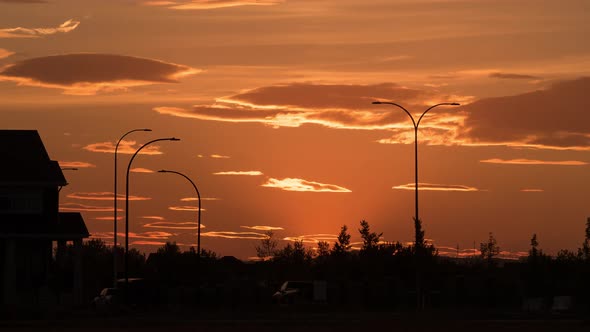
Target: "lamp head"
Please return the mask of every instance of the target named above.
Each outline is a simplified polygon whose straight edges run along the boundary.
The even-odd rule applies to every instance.
[[[151,132],[152,130],[153,129],[145,128],[140,130],[143,130],[141,131]]]
[[[372,104],[382,104],[382,102],[380,101],[373,101]]]
[[[162,169],[162,170],[157,171],[160,173],[166,173],[170,171],[166,170]]]
[[[173,137],[168,140],[172,141],[180,141],[180,139],[178,138]]]
[[[454,102],[449,105],[457,106],[460,106],[460,103]]]

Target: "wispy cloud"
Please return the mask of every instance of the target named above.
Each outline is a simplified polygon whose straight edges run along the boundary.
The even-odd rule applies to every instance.
[[[98,143],[95,143],[84,146],[83,149],[91,152],[108,153],[113,153],[113,155],[115,151],[116,143],[112,142],[102,142]],[[119,147],[117,151],[118,154],[134,154],[140,146],[136,141],[126,141],[124,140],[120,142]],[[150,145],[142,149],[139,154],[150,155],[159,155],[164,153],[160,151],[160,147],[157,145]]]
[[[169,210],[178,211],[198,211],[198,206],[172,206],[168,207]],[[201,211],[206,211],[206,209],[202,208],[201,207]]]
[[[535,80],[540,79],[539,77],[525,74],[510,73],[500,72],[494,72],[489,74],[490,79],[491,78],[510,79],[515,79],[520,80],[524,79],[529,80]]]
[[[0,59],[6,58],[14,54],[15,53],[2,48],[0,48]]]
[[[544,189],[534,188],[524,188],[519,191],[521,192],[544,192]]]
[[[393,98],[402,101],[411,106],[422,108],[424,104],[434,101],[464,101],[462,97],[442,94],[434,90],[411,89],[394,83],[386,83],[370,85],[338,85],[303,83],[293,83],[262,87],[224,98],[219,98],[211,105],[197,105],[190,109],[174,107],[155,107],[156,111],[162,114],[205,120],[249,123],[253,122],[275,127],[299,127],[305,124],[316,124],[337,129],[384,130],[409,127],[404,113],[390,108],[381,108],[371,105],[371,101],[380,99],[384,100]],[[307,98],[300,98],[303,94]]]
[[[334,192],[345,193],[352,191],[348,189],[337,185],[330,184],[326,184],[295,178],[290,178],[280,179],[270,178],[267,182],[261,185],[262,187],[277,188],[287,191],[310,192]]]
[[[84,200],[110,201],[113,201],[114,193],[110,192],[76,192],[67,195],[68,198]],[[129,195],[129,201],[143,201],[150,200],[152,198],[139,196]],[[122,194],[117,194],[117,200],[120,201],[125,200],[126,196]]]
[[[319,241],[328,241],[328,242],[337,240],[338,235],[332,234],[312,234],[308,235],[292,236],[283,238],[283,240],[290,241],[301,241],[305,243],[316,243]]]
[[[267,6],[280,4],[286,0],[177,0],[173,1],[149,0],[144,2],[144,5],[151,6],[159,6],[177,10],[208,10],[242,6]]]
[[[239,123],[259,123],[276,128],[285,127],[299,127],[306,124],[314,124],[336,129],[377,130],[389,133],[387,137],[376,141],[385,144],[413,144],[413,128],[403,111],[390,105],[370,105],[373,100],[393,100],[407,108],[411,112],[424,109],[439,102],[460,102],[462,106],[455,108],[441,107],[435,112],[428,114],[428,121],[423,123],[419,134],[421,143],[430,145],[495,146],[557,150],[590,150],[590,113],[583,111],[590,108],[590,98],[586,97],[590,86],[590,76],[579,79],[559,82],[535,91],[514,95],[475,100],[470,96],[441,93],[438,89],[420,88],[410,88],[394,83],[387,83],[368,85],[336,85],[308,83],[293,83],[261,87],[223,98],[219,98],[213,103],[196,105],[189,109],[174,107],[157,107],[153,109],[161,114],[212,121],[221,121]],[[471,75],[488,76],[497,73],[497,69],[474,71]]]
[[[480,189],[473,187],[462,185],[455,185],[424,183],[419,183],[419,190],[430,191],[443,191],[466,192],[470,192],[481,191]],[[415,190],[415,183],[409,183],[392,187],[393,189],[410,190]]]
[[[231,239],[246,239],[261,240],[267,238],[266,234],[262,233],[252,232],[243,232],[223,231],[213,231],[209,232],[202,232],[200,236],[209,237],[215,237]]]
[[[59,207],[60,212],[61,211],[74,211],[79,212],[83,211],[90,212],[114,212],[113,207],[111,206],[98,206],[88,205],[73,203],[62,203]],[[123,211],[122,209],[118,208],[117,211]]]
[[[215,175],[234,175],[253,176],[258,176],[263,175],[263,173],[259,171],[224,171],[220,172],[212,173]]]
[[[78,27],[81,22],[73,19],[69,19],[57,27],[47,28],[28,28],[24,27],[6,28],[0,29],[0,38],[37,38],[58,33],[67,33],[72,31]]]
[[[211,158],[216,159],[227,159],[231,158],[230,156],[215,154],[210,155]]]
[[[158,220],[165,220],[165,218],[161,216],[142,216],[141,218],[145,219]]]
[[[530,159],[508,159],[508,160],[496,158],[491,158],[493,159],[480,160],[481,163],[501,164],[522,165],[550,165],[573,166],[579,166],[588,165],[587,162],[571,160],[561,161],[538,160]]]
[[[84,168],[92,168],[97,166],[95,165],[87,162],[75,161],[59,161],[59,165],[62,167]]]
[[[112,222],[114,218],[113,216],[108,216],[104,217],[95,217],[94,220],[104,221],[108,221]],[[118,215],[117,220],[121,220],[124,218]]]
[[[132,232],[128,232],[129,238],[132,239],[143,239],[166,240],[173,236],[175,236],[178,234],[160,231],[149,231],[141,233]],[[92,234],[92,237],[97,238],[101,238],[112,239],[114,232],[96,232]],[[117,232],[117,235],[121,238],[125,237],[125,232]]]
[[[61,89],[67,94],[80,95],[93,95],[99,92],[110,92],[120,90],[125,90],[131,87],[162,83],[176,83],[180,78],[198,73],[200,71],[187,66],[151,59],[121,55],[105,54],[79,53],[48,56],[24,60],[8,66],[0,71],[0,81],[12,81],[21,85]]]
[[[176,222],[160,221],[162,222],[157,222],[145,224],[144,223],[143,227],[150,228],[174,229],[195,230],[199,228],[198,223],[194,222]],[[201,224],[201,229],[205,228],[205,225]]]
[[[154,171],[150,169],[144,168],[134,168],[130,169],[130,172],[139,173],[154,173]]]
[[[180,201],[185,202],[196,201],[200,200],[196,197],[186,197],[188,198],[184,198],[180,199]],[[202,197],[201,200],[204,201],[216,201],[221,200],[220,198],[208,197]]]
[[[239,226],[242,228],[253,230],[264,231],[283,230],[285,229],[283,227],[269,226]]]

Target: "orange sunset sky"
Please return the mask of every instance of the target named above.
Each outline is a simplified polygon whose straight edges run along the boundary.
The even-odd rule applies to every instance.
[[[160,169],[178,170],[193,179],[202,194],[202,247],[244,259],[255,255],[254,247],[270,228],[285,245],[290,239],[302,238],[311,249],[317,239],[333,242],[342,224],[348,225],[354,241],[359,241],[358,222],[364,218],[387,241],[413,241],[414,191],[414,156],[412,123],[400,109],[387,105],[371,105],[374,100],[398,102],[417,115],[436,102],[460,102],[460,107],[438,107],[424,118],[420,127],[420,214],[426,234],[442,252],[454,253],[458,244],[462,253],[470,253],[493,232],[506,255],[528,251],[531,235],[536,232],[541,248],[550,253],[581,246],[586,218],[590,216],[590,4],[585,0],[552,1],[542,0],[184,0],[164,1],[116,0],[0,0],[0,112],[2,129],[38,129],[52,159],[79,171],[63,171],[69,183],[60,193],[61,211],[81,211],[92,236],[113,244],[113,146],[124,133],[135,128],[150,128],[154,131],[129,134],[119,150],[119,194],[125,194],[125,170],[131,154],[144,143],[156,138],[175,136],[182,140],[152,145],[134,160],[130,180],[130,244],[149,253],[168,241],[176,241],[183,250],[196,243],[196,204],[193,186],[179,176],[154,172]]]

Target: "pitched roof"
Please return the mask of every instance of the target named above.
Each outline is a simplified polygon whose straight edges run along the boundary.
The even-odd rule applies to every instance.
[[[68,184],[57,161],[51,160],[37,131],[35,130],[0,130],[0,154],[3,160],[0,164],[0,185],[49,185],[62,186]]]

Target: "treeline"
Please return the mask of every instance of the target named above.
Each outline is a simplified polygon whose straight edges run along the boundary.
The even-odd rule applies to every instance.
[[[167,243],[148,256],[132,249],[129,258],[129,277],[140,277],[153,281],[162,291],[159,301],[164,306],[182,308],[206,305],[208,310],[233,308],[244,309],[271,308],[273,294],[285,280],[323,280],[327,282],[328,302],[325,307],[346,310],[414,310],[418,307],[458,312],[519,311],[527,310],[546,313],[555,308],[555,298],[565,296],[573,302],[565,309],[576,312],[588,312],[590,304],[590,218],[586,225],[585,241],[576,251],[561,250],[555,257],[543,253],[536,235],[532,236],[528,256],[518,260],[499,259],[500,248],[491,232],[488,239],[480,244],[480,255],[476,257],[458,258],[440,256],[434,245],[423,243],[404,245],[398,242],[388,243],[381,241],[382,233],[373,232],[368,222],[361,220],[358,230],[362,240],[359,248],[352,248],[348,226],[342,226],[335,243],[321,241],[308,246],[302,241],[290,242],[281,247],[271,231],[255,248],[260,261],[244,263],[232,257],[219,257],[213,252],[203,249],[200,258],[193,247],[184,252],[174,243]],[[112,247],[106,246],[101,240],[95,239],[83,243],[82,253],[84,297],[89,302],[103,288],[113,285],[112,265],[113,259]],[[67,278],[74,267],[74,251],[70,246],[65,264],[55,269],[56,284],[63,289],[72,283]],[[124,254],[118,247],[119,272],[123,271]]]

